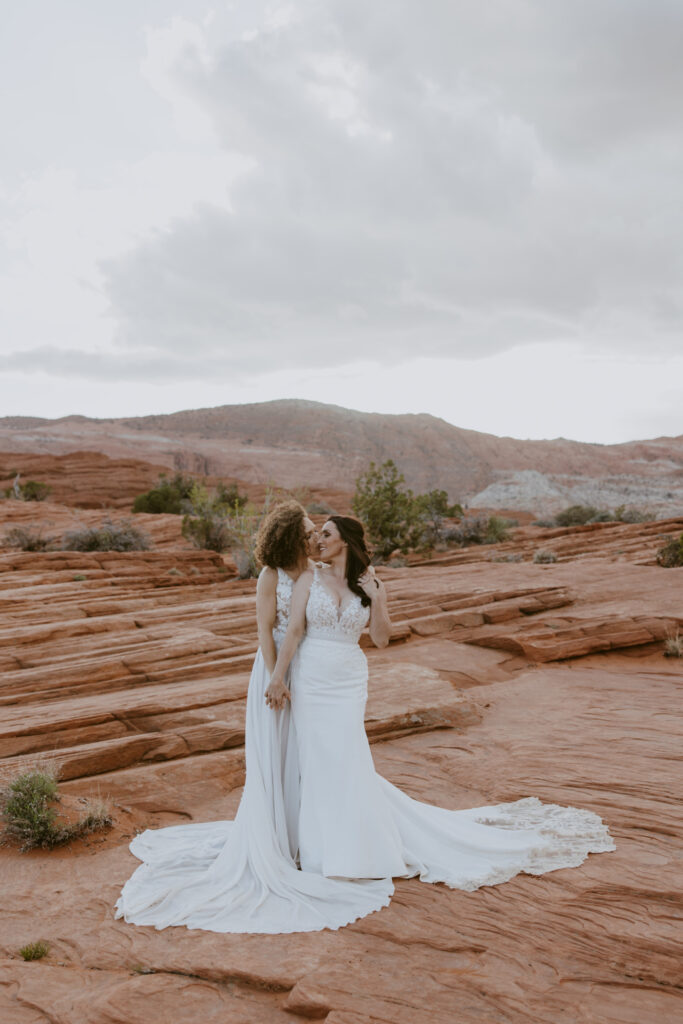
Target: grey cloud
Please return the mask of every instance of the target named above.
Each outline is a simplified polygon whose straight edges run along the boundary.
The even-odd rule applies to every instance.
[[[294,22],[224,46],[209,69],[188,52],[177,72],[179,82],[211,113],[225,147],[254,157],[258,165],[233,189],[231,214],[207,208],[104,268],[121,348],[171,353],[170,374],[188,358],[209,357],[217,370],[247,372],[293,365],[330,365],[365,356],[399,361],[413,355],[486,355],[525,341],[572,339],[594,346],[669,351],[679,346],[681,257],[671,213],[681,201],[680,97],[683,93],[683,68],[675,43],[683,26],[680,3],[619,0],[532,3],[435,0],[425,7],[403,0],[376,0],[371,11],[357,0],[298,3]]]

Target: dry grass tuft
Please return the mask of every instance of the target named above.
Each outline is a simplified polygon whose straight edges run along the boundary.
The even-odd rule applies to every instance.
[[[42,940],[28,944],[20,949],[19,953],[25,961],[30,961],[42,959],[49,953],[49,944]]]
[[[675,634],[672,634],[667,637],[664,642],[664,655],[667,657],[672,657],[683,658],[683,635],[677,630]]]

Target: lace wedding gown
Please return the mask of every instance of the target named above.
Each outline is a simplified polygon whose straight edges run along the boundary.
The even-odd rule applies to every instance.
[[[340,927],[388,904],[393,890],[392,877],[413,877],[466,890],[504,882],[520,872],[535,874],[579,865],[589,853],[614,850],[614,844],[600,818],[590,811],[543,803],[532,797],[509,803],[450,812],[412,799],[376,773],[364,728],[368,662],[357,642],[370,614],[355,595],[340,609],[315,570],[307,605],[307,631],[291,665],[292,706],[276,713],[266,707],[264,697],[269,678],[260,650],[257,654],[249,684],[245,738],[247,779],[235,820],[148,830],[133,840],[129,848],[143,863],[125,884],[116,906],[116,916],[139,925],[181,925],[220,932],[282,933]],[[276,643],[279,648],[286,631],[292,592],[292,579],[278,569]]]

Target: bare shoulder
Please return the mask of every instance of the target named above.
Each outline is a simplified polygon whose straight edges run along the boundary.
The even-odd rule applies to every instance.
[[[308,568],[302,572],[296,581],[295,588],[300,591],[309,589],[314,578],[314,569]]]
[[[275,592],[278,580],[278,574],[276,570],[270,567],[264,566],[259,575],[257,583],[257,593],[265,595]]]

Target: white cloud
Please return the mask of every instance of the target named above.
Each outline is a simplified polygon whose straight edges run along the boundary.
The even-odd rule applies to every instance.
[[[258,395],[259,387],[308,388],[306,372],[331,396],[328,372],[369,360],[391,378],[405,408],[413,407],[412,382],[427,411],[440,409],[425,366],[417,373],[415,357],[432,361],[443,381],[495,356],[513,377],[525,364],[509,356],[529,344],[567,366],[567,350],[587,372],[586,352],[603,354],[614,368],[625,355],[675,359],[679,350],[683,300],[678,214],[683,198],[680,114],[683,74],[678,47],[683,20],[679,0],[575,0],[570,4],[522,0],[431,0],[427,7],[403,0],[298,0],[288,5],[246,0],[211,7],[198,0],[178,0],[171,15],[164,0],[126,0],[106,14],[93,8],[66,26],[42,8],[43,41],[33,49],[0,42],[0,56],[25,116],[12,121],[11,155],[0,188],[4,249],[0,249],[0,299],[6,324],[1,341],[4,370],[130,384],[121,401],[153,381],[161,405],[190,381],[194,394]],[[636,377],[612,371],[623,387],[602,396],[610,423],[636,422]],[[495,399],[514,425],[501,432],[531,430],[512,397]],[[667,372],[661,411],[683,404],[674,373]],[[28,37],[33,16],[29,1],[12,15]],[[657,375],[648,375],[656,406],[639,421],[657,424]],[[24,68],[16,54],[36,54],[42,66]],[[552,402],[542,406],[546,424],[554,423]],[[54,82],[52,103],[46,101],[43,81]],[[533,434],[555,432],[539,420]],[[613,429],[596,415],[594,429]]]

